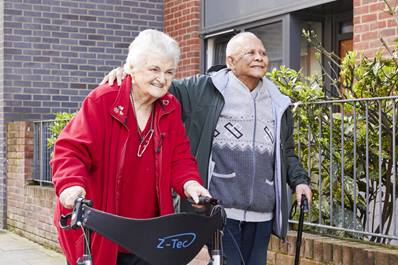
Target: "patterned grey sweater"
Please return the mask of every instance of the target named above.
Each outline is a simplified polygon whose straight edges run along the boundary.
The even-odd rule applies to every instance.
[[[215,197],[222,200],[227,210],[227,218],[240,219],[240,217],[234,218],[234,209],[252,212],[258,212],[260,217],[250,221],[264,221],[272,219],[275,202],[274,177],[274,147],[275,123],[271,99],[262,81],[252,92],[230,71],[228,77],[228,83],[223,93],[225,104],[218,121],[215,132],[210,163],[209,173],[211,177],[209,188],[210,193]]]

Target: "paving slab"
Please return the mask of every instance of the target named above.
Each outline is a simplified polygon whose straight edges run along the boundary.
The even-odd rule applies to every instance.
[[[15,265],[66,265],[65,257],[61,254],[55,251],[47,249],[38,244],[31,241],[27,239],[5,230],[0,230],[0,264]]]

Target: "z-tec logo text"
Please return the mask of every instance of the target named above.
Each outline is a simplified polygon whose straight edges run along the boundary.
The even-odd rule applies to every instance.
[[[159,241],[158,245],[155,247],[158,249],[170,248],[173,249],[183,249],[188,247],[194,242],[196,238],[196,234],[194,233],[182,233],[180,234],[172,235],[164,237],[158,239]]]

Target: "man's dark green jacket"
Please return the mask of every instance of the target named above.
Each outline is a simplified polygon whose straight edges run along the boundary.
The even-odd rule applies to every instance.
[[[217,122],[224,105],[224,99],[222,95],[222,91],[229,88],[227,86],[228,82],[227,77],[228,69],[222,69],[213,76],[201,75],[194,76],[181,80],[173,81],[170,92],[178,98],[182,106],[182,117],[185,124],[187,134],[190,140],[191,150],[197,160],[200,173],[205,184],[209,184],[208,174],[209,160],[211,152],[213,137]],[[298,184],[309,184],[309,179],[298,158],[294,152],[293,125],[293,119],[290,107],[291,102],[289,98],[279,92],[279,89],[268,78],[263,78],[263,82],[266,82],[272,99],[276,123],[276,130],[275,134],[281,137],[276,137],[275,146],[275,182],[276,202],[273,222],[274,224],[273,233],[281,238],[286,238],[288,215],[287,191],[286,182],[290,186],[293,192]]]

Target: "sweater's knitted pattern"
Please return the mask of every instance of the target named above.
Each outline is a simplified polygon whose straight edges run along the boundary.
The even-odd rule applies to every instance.
[[[223,91],[225,104],[218,121],[214,135],[210,168],[211,179],[209,187],[211,195],[222,200],[226,208],[233,208],[258,212],[272,212],[275,204],[274,177],[274,149],[275,123],[271,99],[262,81],[252,92],[229,71],[227,88]]]

